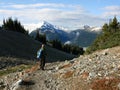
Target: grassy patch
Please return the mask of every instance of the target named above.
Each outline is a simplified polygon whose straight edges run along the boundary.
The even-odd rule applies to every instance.
[[[32,65],[25,65],[23,64],[18,66],[12,67],[10,67],[3,70],[0,70],[0,76],[6,75],[12,73],[16,73],[14,72],[20,71],[18,72],[25,70],[23,69],[31,68]]]

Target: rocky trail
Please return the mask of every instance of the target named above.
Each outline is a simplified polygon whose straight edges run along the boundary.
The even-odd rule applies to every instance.
[[[28,69],[25,70],[25,71],[13,73],[6,76],[1,77],[0,82],[0,90],[120,90],[120,46],[118,47],[116,47],[103,50],[95,52],[92,54],[88,55],[84,55],[69,61],[67,60],[63,62],[61,62],[47,63],[44,71],[40,70],[38,70],[38,64],[34,65],[32,68]]]

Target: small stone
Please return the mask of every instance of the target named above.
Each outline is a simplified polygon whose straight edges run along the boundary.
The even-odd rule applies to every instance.
[[[98,75],[98,76],[102,76],[99,72]]]
[[[55,70],[58,70],[59,68],[60,67],[56,67]]]
[[[96,73],[95,72],[91,72],[90,74],[89,72],[89,77],[91,78],[96,77]]]
[[[49,74],[53,72],[52,71],[48,71]]]

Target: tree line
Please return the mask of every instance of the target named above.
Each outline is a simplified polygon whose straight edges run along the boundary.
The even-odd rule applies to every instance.
[[[120,23],[117,19],[115,15],[113,19],[110,19],[109,23],[105,23],[102,27],[102,34],[97,37],[91,46],[87,48],[86,53],[91,53],[97,50],[109,48],[116,46],[119,46],[120,44]]]
[[[84,52],[83,48],[78,46],[67,44],[63,45],[65,44],[61,44],[63,43],[59,40],[57,39],[51,41],[47,41],[46,38],[46,35],[44,34],[40,34],[38,30],[36,36],[36,38],[35,39],[45,44],[47,44],[47,42],[52,46],[52,47],[65,52],[68,53],[76,55],[82,55]]]
[[[57,40],[53,40],[52,42],[52,45],[53,47],[68,53],[76,55],[83,55],[84,52],[83,48],[76,45],[66,44],[62,44],[61,41],[56,39]]]
[[[13,20],[11,17],[5,20],[4,18],[3,23],[3,24],[0,28],[1,30],[5,30],[19,32],[25,34],[29,35],[28,34],[28,31],[24,29],[26,28],[22,27],[24,26],[22,25],[21,24],[17,19]]]

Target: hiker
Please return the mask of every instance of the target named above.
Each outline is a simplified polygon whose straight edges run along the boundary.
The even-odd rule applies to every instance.
[[[44,70],[45,63],[46,55],[45,45],[43,43],[41,47],[38,51],[37,54],[37,58],[40,62],[40,69],[43,70]]]

